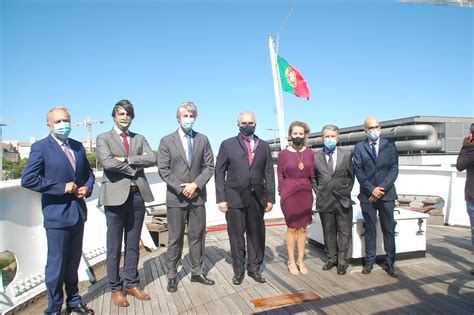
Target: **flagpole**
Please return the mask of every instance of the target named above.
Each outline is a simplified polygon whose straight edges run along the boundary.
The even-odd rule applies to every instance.
[[[275,46],[275,42],[271,35],[269,35],[268,43],[269,45],[270,56],[272,69],[273,83],[274,87],[275,101],[277,116],[278,125],[280,142],[280,150],[284,149],[288,146],[288,142],[285,134],[286,132],[285,124],[284,119],[283,102],[282,95],[280,88],[281,84],[279,73],[277,65],[277,55]]]

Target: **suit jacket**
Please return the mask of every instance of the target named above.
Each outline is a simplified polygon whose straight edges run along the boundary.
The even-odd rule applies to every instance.
[[[313,188],[316,194],[316,209],[321,212],[329,212],[334,211],[335,206],[339,204],[344,208],[348,208],[352,206],[351,193],[354,183],[354,172],[352,158],[352,154],[344,149],[336,148],[337,152],[337,158],[335,170],[332,175],[329,172],[325,155],[323,150],[316,151],[314,154],[314,174],[312,182]]]
[[[457,159],[456,167],[458,171],[466,170],[465,197],[466,202],[474,202],[474,144],[468,144],[463,146],[461,150]]]
[[[252,165],[248,164],[248,151],[243,139],[238,135],[222,142],[217,158],[215,171],[216,193],[217,203],[224,202],[228,202],[229,208],[240,208],[249,206],[252,191],[254,190],[262,206],[266,208],[267,202],[275,204],[275,187],[274,170],[270,146],[264,141],[259,138],[259,143],[254,153]]]
[[[193,145],[191,166],[188,166],[188,162],[179,132],[177,130],[161,139],[158,150],[158,168],[161,178],[166,182],[167,186],[166,203],[168,207],[186,207],[191,203],[194,205],[204,205],[207,199],[206,194],[206,185],[214,173],[214,158],[212,149],[208,138],[204,135],[193,131]],[[184,188],[179,186],[183,183],[190,183],[195,182],[198,187],[198,196],[191,200],[184,197],[181,193]]]
[[[96,150],[104,170],[99,199],[99,204],[106,206],[116,206],[124,204],[128,197],[132,179],[136,182],[141,195],[145,202],[150,202],[154,200],[153,196],[145,175],[143,168],[154,166],[156,163],[156,157],[145,138],[141,135],[129,131],[129,135],[130,139],[129,148],[130,153],[128,157],[120,135],[114,129],[99,135],[96,140],[97,146]],[[126,157],[127,161],[121,162],[114,158],[114,156]]]
[[[381,200],[386,201],[393,201],[397,199],[397,194],[394,184],[398,174],[398,154],[394,143],[386,139],[379,139],[379,149],[377,159],[372,156],[371,146],[368,140],[361,141],[355,145],[353,159],[355,173],[360,184],[360,193],[358,197],[361,203],[368,203],[374,187],[380,187],[384,188],[385,193]]]
[[[89,196],[92,191],[95,179],[94,175],[89,165],[83,145],[79,142],[72,139],[68,139],[68,143],[73,152],[75,159],[75,172],[72,168],[69,161],[64,152],[52,135],[32,144],[30,156],[22,175],[21,182],[23,187],[42,193],[42,209],[45,228],[61,228],[72,226],[77,223],[79,218],[86,222],[87,216],[87,208],[84,199],[77,199],[73,194],[65,193],[65,187],[67,182],[74,182],[78,187],[87,186],[90,190]]]

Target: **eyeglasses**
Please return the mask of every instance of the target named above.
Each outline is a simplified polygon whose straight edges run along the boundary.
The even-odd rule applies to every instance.
[[[377,126],[366,127],[367,130],[372,130],[381,128],[380,127],[380,125],[375,125]]]
[[[246,126],[248,125],[250,126],[254,126],[255,124],[255,122],[251,121],[245,122],[244,121],[240,122],[241,127],[242,126]]]

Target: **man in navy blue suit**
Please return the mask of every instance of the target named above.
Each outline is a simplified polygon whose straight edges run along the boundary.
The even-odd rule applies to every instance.
[[[81,257],[84,223],[87,218],[87,209],[84,198],[90,196],[94,184],[95,178],[88,162],[84,148],[80,142],[68,138],[71,128],[70,115],[67,109],[63,107],[54,107],[47,113],[47,126],[51,132],[49,136],[33,144],[28,162],[23,172],[21,182],[23,187],[42,193],[42,207],[48,247],[47,260],[45,271],[45,280],[48,296],[48,306],[44,314],[60,314],[63,301],[63,284],[67,295],[66,304],[68,313],[91,314],[95,312],[84,304],[78,290],[78,269]]]
[[[394,184],[398,174],[398,156],[396,148],[393,142],[380,138],[381,128],[378,120],[373,117],[368,117],[364,123],[365,131],[368,135],[368,139],[360,142],[355,145],[353,158],[355,174],[360,184],[360,192],[358,196],[365,222],[365,265],[362,271],[363,274],[368,274],[372,271],[376,256],[376,234],[377,212],[378,211],[383,236],[384,248],[386,254],[385,261],[383,268],[389,276],[396,278],[399,276],[394,269],[393,265],[395,261],[395,224],[394,213],[395,202],[397,195]]]

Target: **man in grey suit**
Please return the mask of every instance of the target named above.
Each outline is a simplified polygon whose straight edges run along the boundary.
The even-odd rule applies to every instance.
[[[322,130],[324,145],[324,149],[315,153],[314,162],[314,169],[313,188],[316,194],[316,208],[319,212],[323,230],[324,240],[327,251],[327,255],[328,259],[322,270],[329,270],[337,265],[337,272],[340,276],[346,274],[348,263],[348,259],[350,256],[352,223],[353,211],[352,206],[351,193],[354,183],[354,173],[351,152],[336,147],[339,139],[339,130],[337,126],[331,125],[325,125]]]
[[[177,268],[182,254],[185,226],[186,222],[188,226],[189,254],[192,274],[191,281],[201,283],[205,285],[214,285],[214,281],[206,277],[203,273],[203,261],[205,242],[206,212],[205,206],[206,198],[206,185],[214,173],[214,158],[210,143],[206,136],[193,130],[193,125],[198,115],[197,108],[192,102],[185,102],[178,107],[176,115],[180,127],[174,132],[162,138],[159,145],[158,154],[158,167],[160,176],[167,184],[166,204],[167,208],[167,219],[169,231],[168,245],[166,265],[168,282],[167,289],[171,293],[177,291]]]
[[[99,204],[104,205],[107,224],[107,271],[109,283],[112,293],[112,302],[121,307],[129,306],[126,295],[131,295],[140,300],[149,300],[150,296],[139,288],[138,262],[139,258],[139,244],[145,213],[145,202],[152,202],[154,198],[144,173],[144,168],[154,166],[156,162],[156,156],[143,136],[129,131],[131,123],[135,116],[133,105],[127,100],[121,100],[113,107],[112,116],[115,124],[111,131],[102,134],[97,137],[97,153],[104,169],[100,192]],[[121,254],[122,240],[125,233],[125,243],[124,264],[121,278],[119,274],[119,267]],[[125,281],[125,295],[122,291]]]

